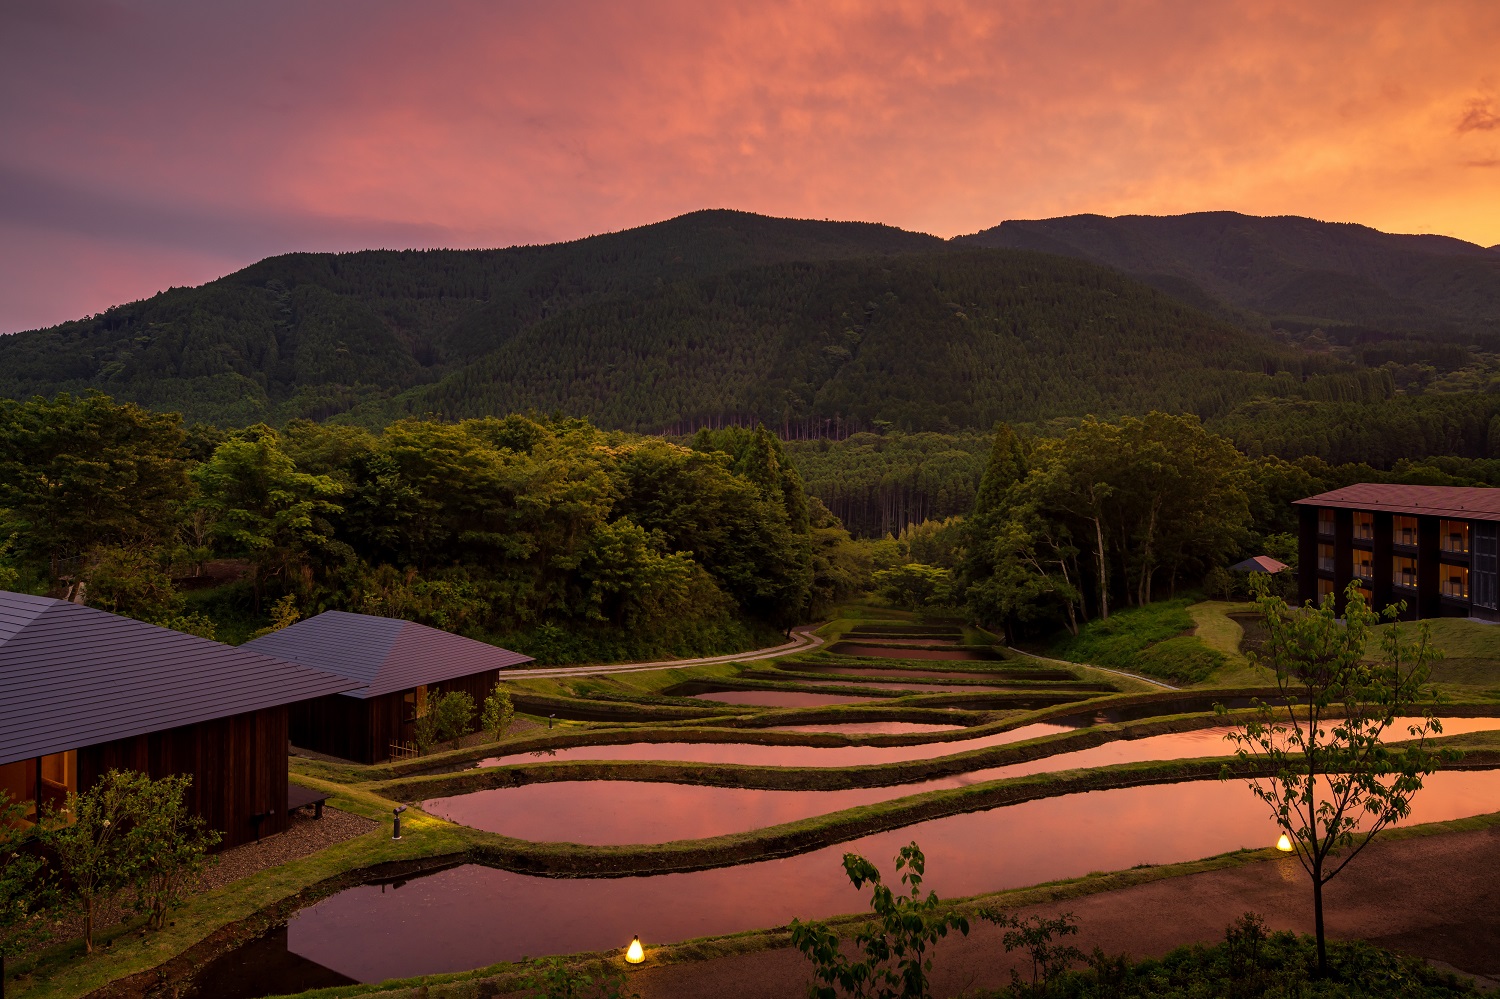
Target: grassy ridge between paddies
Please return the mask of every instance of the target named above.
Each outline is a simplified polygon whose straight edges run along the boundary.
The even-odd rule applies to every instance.
[[[1144,764],[1040,775],[901,799],[744,834],[640,848],[528,843],[468,829],[411,809],[403,821],[407,835],[399,843],[389,839],[388,825],[295,862],[273,868],[191,900],[164,931],[139,936],[133,923],[101,933],[101,942],[114,944],[85,960],[74,942],[56,947],[15,969],[25,975],[13,985],[22,999],[75,999],[129,976],[136,976],[99,995],[134,995],[186,976],[193,968],[282,921],[293,910],[360,881],[363,876],[468,860],[531,873],[648,873],[719,866],[811,849],[932,818],[1080,791],[1217,777],[1223,760],[1199,760]],[[386,822],[393,802],[370,791],[304,777],[299,782],[333,793],[334,806]],[[1472,754],[1466,765],[1500,765],[1500,743],[1468,736],[1455,739]]]
[[[419,759],[371,765],[294,759],[294,771],[310,776],[356,784],[381,782],[412,775],[454,772],[465,769],[479,759],[585,746],[619,745],[644,742],[733,743],[834,747],[845,746],[901,746],[954,743],[998,733],[1025,725],[1079,715],[1093,715],[1103,710],[1148,709],[1153,716],[1211,711],[1215,702],[1250,697],[1271,697],[1275,688],[1248,688],[1198,692],[1154,691],[1142,694],[1106,696],[1070,702],[1030,711],[992,712],[951,711],[911,706],[828,705],[816,708],[780,709],[729,719],[714,719],[712,725],[660,724],[648,727],[570,725],[509,737],[503,741],[437,753]],[[854,735],[832,732],[765,731],[761,726],[873,720],[950,721],[971,727],[947,731]],[[1475,713],[1487,713],[1483,705]],[[1465,709],[1454,706],[1452,714]]]
[[[1167,879],[1230,869],[1282,858],[1274,848],[1241,849],[1199,860],[1165,865],[1143,865],[1120,871],[1093,874],[1004,891],[944,900],[942,911],[959,912],[974,920],[980,909],[1013,910],[1121,890]],[[356,997],[387,999],[478,999],[508,995],[521,988],[528,970],[514,963],[505,962],[461,973],[417,977],[374,984],[343,986],[297,994],[303,999],[352,999]],[[646,966],[683,964],[789,947],[791,942],[787,927],[776,927],[646,947]],[[1500,826],[1500,812],[1485,815],[1386,830],[1376,837],[1386,843],[1440,835],[1487,830]],[[616,950],[566,955],[566,965],[591,974],[604,963],[627,974],[633,970]],[[870,921],[868,912],[837,916],[823,920],[847,937]]]
[[[1246,709],[1222,716],[1199,714],[1170,715],[1141,721],[1099,725],[1033,739],[921,759],[849,766],[781,766],[653,760],[572,760],[513,764],[404,778],[366,786],[384,796],[411,802],[529,784],[584,781],[629,781],[768,790],[822,791],[897,786],[1069,754],[1122,740],[1133,740],[1174,733],[1227,727],[1250,716]],[[1443,710],[1456,718],[1462,712],[1492,714],[1493,706],[1444,706]]]

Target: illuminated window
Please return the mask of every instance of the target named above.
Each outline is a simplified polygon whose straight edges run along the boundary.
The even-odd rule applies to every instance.
[[[1318,597],[1320,602],[1325,597],[1333,593],[1334,589],[1332,581],[1325,579],[1318,579]]]
[[[1409,558],[1397,557],[1393,559],[1393,570],[1392,581],[1395,586],[1413,589],[1417,588],[1417,560]]]
[[[1372,591],[1365,587],[1361,586],[1357,588],[1357,590],[1367,606],[1373,604],[1374,595]]]
[[[1320,535],[1331,536],[1334,534],[1334,510],[1321,507],[1318,511],[1318,532]]]
[[[1416,546],[1418,542],[1418,528],[1417,517],[1397,516],[1393,518],[1393,543],[1408,546]]]
[[[1469,599],[1469,571],[1468,567],[1443,565],[1441,569],[1441,592],[1443,596],[1460,599]]]
[[[1441,540],[1442,551],[1458,553],[1469,553],[1469,525],[1467,521],[1445,519],[1440,522]]]
[[[1358,551],[1354,552],[1353,575],[1357,578],[1363,580],[1372,580],[1374,577],[1372,556],[1369,552]]]
[[[1334,546],[1327,544],[1318,544],[1318,567],[1320,571],[1331,572],[1334,570]]]
[[[1354,512],[1353,521],[1354,539],[1359,540],[1374,540],[1374,519],[1373,514],[1366,512]]]
[[[42,810],[60,810],[63,806],[68,792],[77,790],[77,755],[74,750],[24,760],[0,766],[0,791],[11,800],[25,803],[26,811],[23,817],[23,824],[36,821],[37,816],[37,802],[39,797]]]

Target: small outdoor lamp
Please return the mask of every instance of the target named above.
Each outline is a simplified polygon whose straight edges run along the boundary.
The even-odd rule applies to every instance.
[[[629,964],[639,964],[645,962],[644,951],[638,935],[635,935],[626,950],[625,959]]]
[[[1282,833],[1277,842],[1276,847],[1279,851],[1286,852],[1293,852],[1295,848],[1286,833]]]
[[[401,813],[405,811],[408,806],[400,805],[393,808],[394,823],[392,840],[402,840],[401,829]]]
[[[551,729],[553,725],[556,716],[555,712],[551,714],[549,714],[548,723],[548,728]]]

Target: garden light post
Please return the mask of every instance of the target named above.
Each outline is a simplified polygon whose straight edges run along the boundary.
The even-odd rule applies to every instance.
[[[1282,852],[1293,852],[1295,848],[1292,843],[1289,837],[1286,833],[1282,833],[1276,845],[1277,849]]]
[[[401,830],[401,813],[405,811],[408,806],[400,805],[393,809],[394,822],[392,839],[398,841],[402,839]]]
[[[629,964],[639,964],[644,962],[644,951],[638,935],[635,935],[626,950],[625,959]]]

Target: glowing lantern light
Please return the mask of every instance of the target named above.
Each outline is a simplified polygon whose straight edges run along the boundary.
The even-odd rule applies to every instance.
[[[644,962],[644,953],[642,945],[638,936],[634,936],[626,951],[625,959],[628,963],[635,964],[639,964]]]
[[[1293,852],[1295,848],[1292,843],[1287,834],[1283,832],[1277,842],[1276,846],[1279,851],[1286,852]]]

